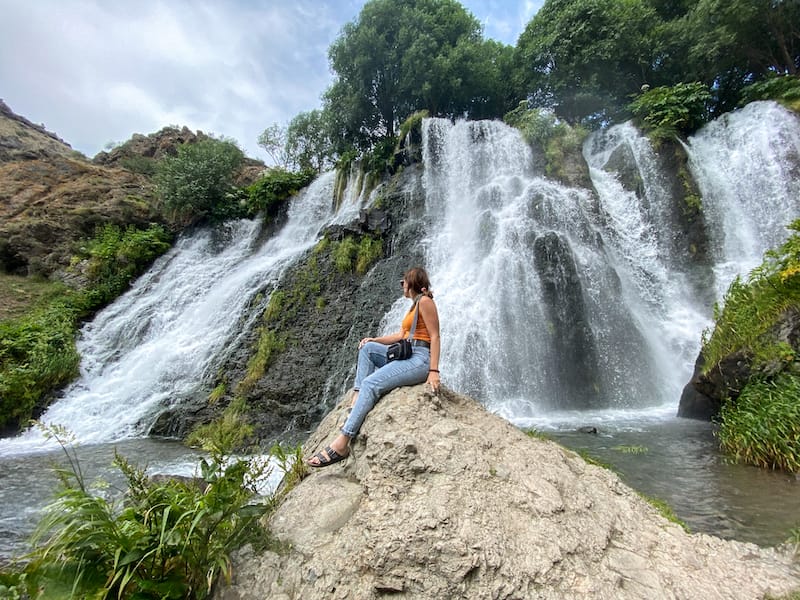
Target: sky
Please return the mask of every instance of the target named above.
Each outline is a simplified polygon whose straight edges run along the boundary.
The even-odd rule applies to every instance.
[[[321,96],[332,80],[326,52],[345,24],[355,20],[366,0],[0,0],[0,98],[16,113],[47,128],[88,158],[136,133],[150,134],[172,124],[235,140],[248,156],[270,162],[267,153],[257,145],[258,135],[275,122],[285,126],[297,114],[322,107]],[[513,46],[544,0],[462,0],[461,4],[483,24],[484,36]]]

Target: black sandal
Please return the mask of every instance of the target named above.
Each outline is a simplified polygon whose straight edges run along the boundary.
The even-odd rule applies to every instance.
[[[326,446],[324,450],[319,452],[312,457],[307,463],[311,467],[317,468],[329,466],[338,462],[345,460],[349,455],[349,453],[345,455],[341,455],[329,446]],[[319,461],[315,464],[311,462],[315,457]]]

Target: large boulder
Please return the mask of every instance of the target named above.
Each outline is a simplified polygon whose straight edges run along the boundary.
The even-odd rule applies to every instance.
[[[282,550],[257,554],[247,549],[234,558],[233,580],[215,591],[215,600],[314,599],[348,598],[362,600],[385,597],[439,599],[465,598],[630,599],[656,600],[661,598],[748,599],[780,596],[800,587],[800,568],[788,553],[700,534],[691,535],[667,520],[609,470],[587,464],[580,456],[550,441],[534,439],[466,397],[443,390],[435,397],[423,386],[399,388],[382,399],[370,413],[345,462],[315,471],[290,492],[268,523]],[[321,422],[304,449],[309,456],[332,440],[346,400]]]

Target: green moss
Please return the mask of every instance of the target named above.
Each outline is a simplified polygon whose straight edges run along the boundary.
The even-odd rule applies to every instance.
[[[245,376],[239,384],[237,391],[244,394],[248,392],[258,380],[262,378],[267,368],[274,359],[276,355],[285,350],[286,344],[285,337],[279,334],[275,331],[266,327],[261,327],[259,330],[259,337],[256,346],[255,352],[250,358],[248,362]]]
[[[382,240],[366,236],[362,237],[358,242],[351,236],[347,236],[342,240],[334,244],[332,252],[332,259],[337,271],[341,273],[349,273],[354,272],[360,275],[365,274],[374,263],[382,257],[383,253]]]
[[[691,532],[687,524],[676,515],[668,503],[660,499],[649,496],[639,492],[636,493],[650,504],[665,518],[669,521],[682,527],[687,533],[691,533]]]
[[[359,247],[352,236],[348,236],[339,242],[336,242],[332,251],[332,258],[337,271],[341,273],[348,273],[353,271],[355,261]]]
[[[236,398],[219,417],[210,423],[201,425],[193,429],[184,442],[191,447],[199,447],[208,452],[224,454],[236,449],[243,447],[246,441],[253,433],[253,426],[245,419],[245,401],[241,398]]]

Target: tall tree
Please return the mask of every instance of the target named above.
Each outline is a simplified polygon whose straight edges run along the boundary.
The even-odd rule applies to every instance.
[[[501,49],[484,45],[479,22],[455,0],[371,0],[365,4],[356,21],[347,24],[329,50],[329,60],[336,79],[325,95],[326,108],[334,118],[334,138],[360,148],[371,147],[378,138],[394,136],[400,123],[415,110],[427,109],[434,116],[468,116],[479,109],[481,116],[487,116],[488,107],[503,106],[508,92],[502,85],[504,78],[490,71],[504,64]],[[480,51],[489,49],[489,56]],[[498,88],[490,89],[493,82]]]
[[[292,157],[292,161],[302,169],[310,169],[319,172],[332,164],[333,156],[333,149],[330,138],[330,128],[328,114],[321,110],[314,110],[301,113],[294,117],[288,126],[286,142],[287,154]]]
[[[520,82],[536,105],[554,108],[558,115],[574,122],[591,115],[605,119],[626,104],[630,96],[651,80],[653,66],[652,32],[661,19],[655,9],[644,0],[547,0],[520,37],[515,51],[515,62]]]

